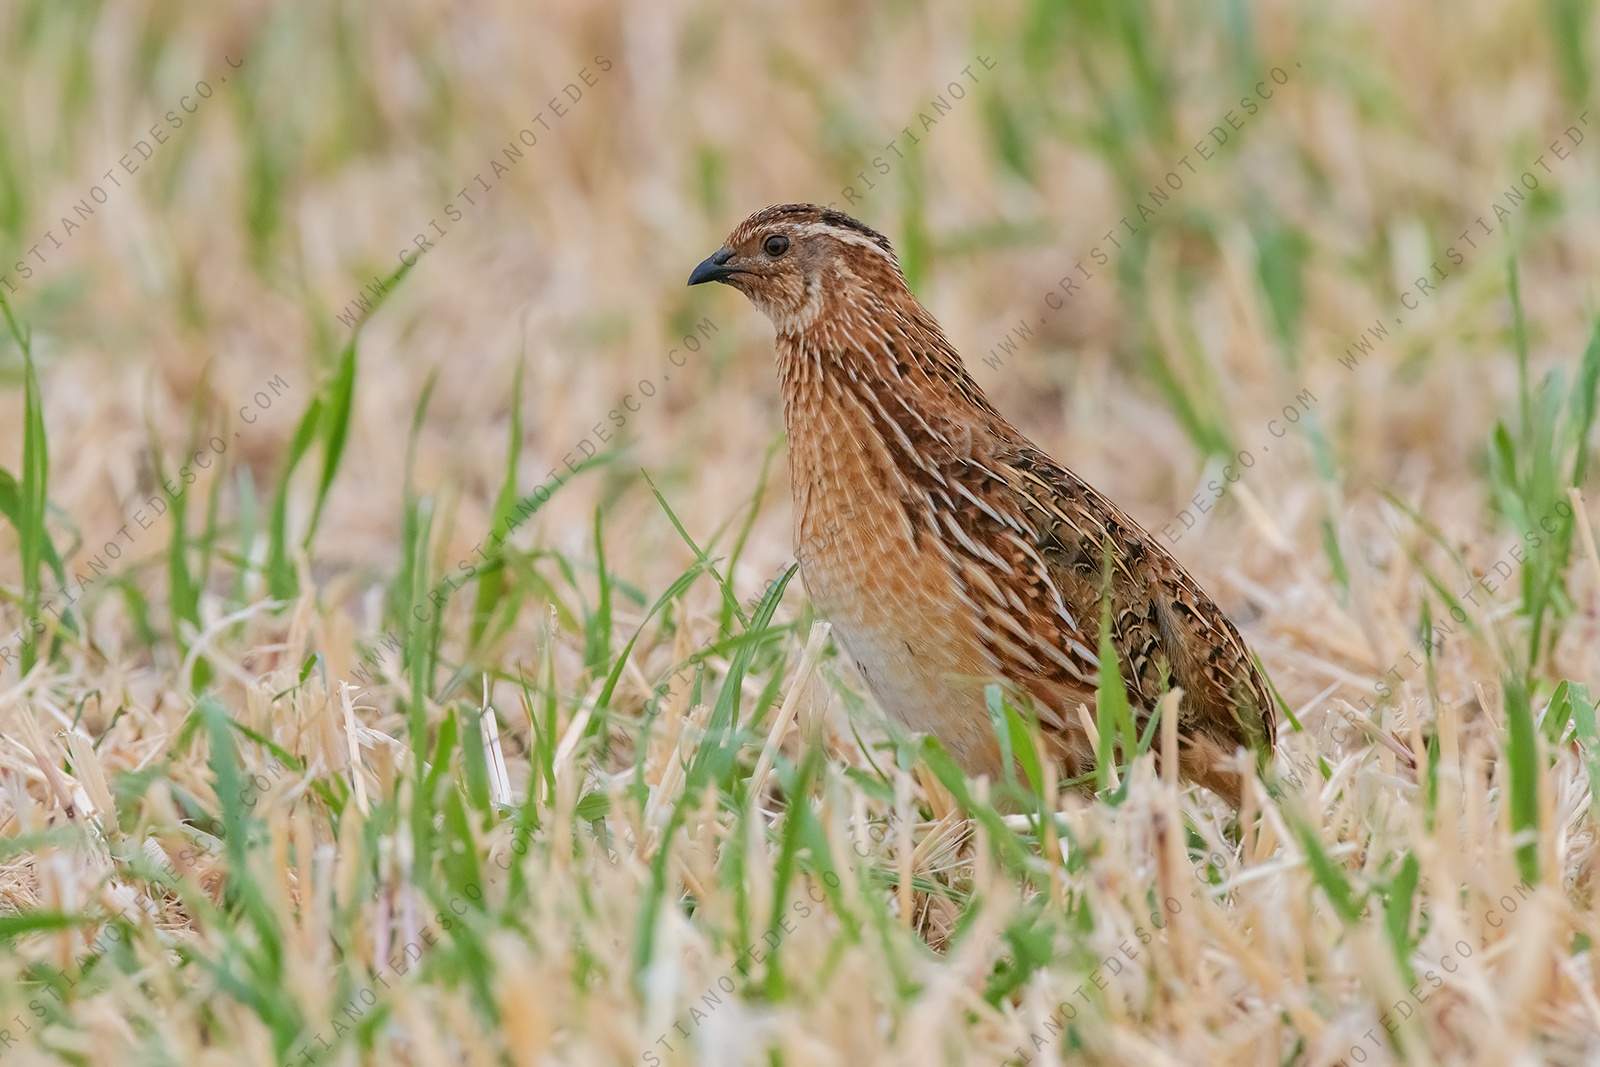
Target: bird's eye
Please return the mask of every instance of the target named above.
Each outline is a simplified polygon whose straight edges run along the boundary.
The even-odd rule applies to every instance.
[[[782,255],[789,249],[790,241],[785,235],[775,234],[766,238],[763,245],[765,253],[774,258]]]

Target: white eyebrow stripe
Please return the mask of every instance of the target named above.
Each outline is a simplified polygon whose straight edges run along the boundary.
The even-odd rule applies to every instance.
[[[892,265],[898,266],[893,255],[875,240],[857,231],[824,222],[792,223],[794,233],[801,237],[820,236],[829,236],[846,243],[869,249],[876,253]]]

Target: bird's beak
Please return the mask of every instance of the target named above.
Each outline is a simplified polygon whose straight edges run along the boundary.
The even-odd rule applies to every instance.
[[[733,256],[732,250],[724,246],[697,266],[689,276],[688,285],[692,286],[712,281],[724,281],[733,274],[742,272],[727,265]]]

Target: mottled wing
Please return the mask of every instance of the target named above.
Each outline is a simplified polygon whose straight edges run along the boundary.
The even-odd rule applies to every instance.
[[[977,636],[999,676],[1012,683],[1045,682],[1073,698],[1044,702],[1037,707],[1042,723],[1057,732],[1079,732],[1076,707],[1079,700],[1092,705],[1099,671],[1095,646],[1098,619],[1085,620],[1053,575],[1054,565],[1029,510],[1020,507],[1014,475],[994,458],[974,449],[971,431],[936,418],[897,428],[907,439],[904,454],[913,461],[898,467],[900,483],[893,494],[903,506],[918,551],[938,552],[955,580]]]
[[[1051,575],[1068,603],[1086,605],[1081,622],[1083,639],[1098,643],[1100,615],[1088,607],[1102,604],[1109,570],[1112,637],[1131,699],[1147,712],[1170,683],[1185,689],[1183,724],[1232,745],[1270,749],[1276,738],[1269,690],[1236,627],[1175,559],[1111,501],[1034,447],[1020,447],[1005,466],[1015,480],[1012,489],[1026,513],[1024,522],[1036,529]]]

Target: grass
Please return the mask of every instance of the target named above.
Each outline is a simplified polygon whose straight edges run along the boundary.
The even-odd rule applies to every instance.
[[[481,1063],[1587,1063],[1600,1045],[1595,993],[1600,575],[1591,456],[1600,361],[1593,142],[1532,162],[1590,106],[1595,19],[1573,0],[1526,8],[1475,0],[1449,25],[1276,1],[1215,11],[1131,6],[662,12],[644,38],[613,7],[548,7],[529,20],[433,5],[357,18],[294,1],[257,16],[155,6],[137,26],[109,9],[29,2],[0,16],[0,310],[0,1062]],[[999,409],[1160,536],[1180,510],[1200,518],[1174,551],[1237,620],[1282,700],[1278,755],[1253,771],[1240,812],[1177,779],[1171,705],[1135,710],[1109,670],[1090,713],[1101,759],[1086,781],[1063,782],[1028,711],[992,688],[985,709],[1011,769],[1001,781],[971,781],[936,743],[883,721],[799,582],[768,332],[734,294],[683,289],[683,277],[749,209],[784,198],[832,199],[866,167],[877,185],[856,209],[897,242],[911,278]],[[29,277],[17,267],[115,159],[204,76],[215,98]],[[872,162],[976,55],[995,65],[879,179]],[[1259,107],[1149,220],[1136,206],[1245,96]],[[1458,266],[1445,250],[1527,170],[1542,186]],[[552,124],[509,177],[487,169],[499,143],[543,108]],[[239,407],[276,374],[307,385],[290,410]],[[444,212],[473,173],[497,181],[462,220]],[[449,235],[408,267],[395,257],[432,219]],[[1393,332],[1346,364],[1343,349],[1374,321]],[[1217,498],[1207,488],[1244,449],[1255,462]],[[1030,336],[994,365],[981,356],[1019,322]],[[586,97],[558,119],[548,105],[570,83]],[[1452,275],[1411,307],[1435,259]],[[134,516],[157,493],[168,507],[147,526]],[[348,324],[351,293],[378,298]]]
[[[19,602],[24,631],[20,649],[20,670],[26,674],[38,660],[39,643],[48,625],[42,618],[45,602],[43,591],[43,568],[47,560],[61,582],[62,566],[45,523],[48,500],[48,444],[37,370],[33,360],[31,333],[18,322],[9,304],[0,300],[9,331],[24,360],[24,405],[21,477],[0,469],[0,511],[9,519],[16,534],[20,555],[22,590]]]

